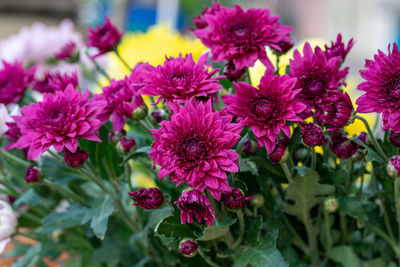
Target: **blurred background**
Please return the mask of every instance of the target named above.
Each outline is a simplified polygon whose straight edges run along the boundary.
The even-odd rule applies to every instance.
[[[263,8],[267,7],[271,8],[273,14],[279,14],[283,23],[295,26],[294,36],[295,41],[312,38],[321,38],[328,41],[334,39],[337,33],[342,32],[345,41],[352,37],[356,40],[356,44],[349,56],[347,63],[354,74],[362,67],[365,58],[371,58],[377,48],[386,50],[388,43],[400,40],[400,0],[241,0],[221,0],[223,5],[239,4],[247,8],[254,7]],[[84,33],[85,28],[102,22],[105,16],[109,16],[119,27],[127,32],[132,31],[146,31],[149,26],[159,23],[168,22],[175,28],[184,33],[192,26],[191,18],[202,11],[203,5],[210,5],[211,0],[0,0],[0,40],[18,32],[22,27],[32,25],[35,21],[40,21],[47,25],[58,25],[63,19],[68,18],[73,21],[77,30]]]

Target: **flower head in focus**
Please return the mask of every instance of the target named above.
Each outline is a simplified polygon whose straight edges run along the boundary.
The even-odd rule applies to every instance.
[[[327,140],[321,128],[317,125],[313,123],[307,123],[303,125],[301,132],[301,136],[303,141],[305,145],[312,147],[316,146],[320,146],[324,144]]]
[[[353,38],[351,38],[347,44],[347,46],[343,43],[342,39],[342,35],[339,33],[337,37],[335,42],[332,41],[330,46],[326,45],[325,44],[325,49],[324,53],[325,53],[327,59],[329,59],[335,57],[340,57],[343,62],[350,51],[354,44],[355,43]]]
[[[208,70],[212,66],[208,64],[207,65],[208,53],[205,53],[196,63],[190,53],[184,57],[180,55],[176,58],[171,57],[165,59],[163,66],[159,65],[153,72],[147,72],[145,79],[143,88],[140,91],[141,94],[152,96],[160,96],[157,103],[162,100],[165,99],[170,106],[173,102],[180,103],[184,102],[193,97],[200,99],[208,99],[216,94],[216,92],[223,87],[219,83],[219,76],[213,77],[219,70],[219,69]]]
[[[49,149],[52,145],[59,153],[65,149],[75,154],[78,147],[78,139],[86,139],[101,142],[96,134],[101,125],[100,119],[95,118],[105,105],[104,101],[89,100],[89,91],[85,92],[83,96],[81,92],[75,90],[71,84],[65,91],[58,91],[54,94],[44,94],[43,101],[25,106],[21,109],[21,116],[12,116],[20,130],[22,135],[15,144],[15,147],[21,149],[29,147],[28,158],[32,160]]]
[[[282,41],[291,42],[289,35],[293,30],[292,27],[281,24],[278,20],[280,16],[271,15],[269,9],[249,9],[245,12],[240,6],[235,5],[233,9],[225,8],[220,8],[214,12],[206,12],[202,18],[206,27],[192,31],[212,52],[212,60],[218,61],[233,60],[237,70],[249,66],[253,66],[258,58],[267,66],[272,66],[266,54],[265,46],[269,46],[281,52],[281,47],[277,44]]]
[[[183,192],[179,198],[179,200],[174,202],[175,205],[177,205],[181,212],[181,222],[183,225],[186,221],[191,224],[196,218],[200,224],[203,219],[208,225],[212,225],[215,218],[213,207],[212,207],[208,198],[203,193],[196,190],[188,190]]]
[[[87,36],[89,40],[86,44],[90,47],[94,47],[98,49],[98,53],[92,57],[96,57],[111,51],[115,49],[119,43],[122,37],[123,33],[119,31],[115,25],[113,25],[108,17],[106,17],[105,22],[101,26],[97,25],[94,29],[89,27]]]
[[[348,68],[341,70],[340,65],[341,57],[335,57],[327,59],[324,53],[320,47],[316,46],[314,52],[311,46],[308,42],[304,45],[303,51],[304,55],[303,57],[297,49],[294,53],[294,58],[290,60],[290,76],[297,78],[295,89],[302,89],[298,95],[298,100],[304,103],[307,107],[305,111],[301,114],[303,119],[310,117],[312,114],[312,109],[318,109],[322,104],[331,90],[337,90],[338,86],[346,84],[342,81],[348,73]]]
[[[240,138],[240,133],[243,127],[239,124],[231,123],[232,118],[229,116],[225,116],[212,109],[211,100],[205,103],[199,102],[192,98],[183,106],[177,106],[174,111],[170,121],[163,121],[159,124],[162,128],[151,130],[155,141],[152,145],[152,149],[148,156],[154,161],[154,167],[157,163],[161,168],[158,173],[160,180],[169,175],[172,181],[179,184],[186,182],[197,190],[203,192],[206,188],[215,199],[219,200],[221,196],[222,191],[230,191],[226,172],[238,172],[238,166],[237,160],[239,156],[237,153],[231,150]]]
[[[383,53],[382,51],[378,50],[378,54],[374,55],[374,60],[366,60],[365,69],[359,72],[365,81],[358,86],[358,89],[365,92],[365,93],[357,99],[356,104],[358,105],[357,112],[364,113],[368,113],[372,112],[381,113],[383,121],[382,126],[382,131],[391,130],[399,132],[400,130],[400,53],[396,44],[394,42],[392,49],[388,48],[388,54]]]
[[[238,117],[238,123],[251,127],[253,133],[258,142],[259,147],[265,146],[268,153],[271,153],[275,146],[276,139],[281,131],[287,136],[290,136],[290,128],[285,121],[301,121],[297,114],[302,112],[306,106],[297,100],[297,96],[300,90],[293,90],[296,83],[296,79],[291,78],[287,75],[280,76],[274,75],[272,70],[267,69],[259,85],[258,89],[246,83],[241,82],[234,84],[236,91],[236,95],[226,95],[221,97],[226,105],[226,110],[231,114]]]
[[[27,88],[32,81],[34,73],[36,69],[32,68],[28,71],[23,67],[21,63],[17,61],[10,63],[3,61],[2,67],[0,70],[0,103],[7,105],[11,103],[16,103],[20,100],[24,93]]]
[[[319,123],[323,123],[332,127],[328,130],[338,129],[348,124],[351,117],[353,113],[353,106],[350,98],[347,93],[343,93],[338,90],[333,90],[328,93],[325,99],[322,104],[322,108],[317,110],[315,115]]]

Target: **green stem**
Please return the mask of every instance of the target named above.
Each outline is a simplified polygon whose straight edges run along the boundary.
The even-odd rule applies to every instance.
[[[320,262],[318,254],[317,238],[315,230],[313,224],[312,224],[310,216],[307,213],[307,216],[304,221],[304,224],[306,229],[309,245],[309,251],[311,258],[311,259],[313,266],[318,267],[320,266]]]
[[[398,237],[399,247],[400,245],[400,179],[398,178],[396,178],[394,184],[394,193],[395,207],[397,219],[398,227]]]
[[[114,52],[119,59],[126,68],[131,72],[132,70],[128,63],[122,58],[117,49],[115,49]]]
[[[369,136],[371,140],[379,155],[387,162],[389,159],[388,157],[383,150],[377,141],[366,119],[358,115],[357,115],[354,117],[362,121],[367,129]]]
[[[217,264],[212,261],[209,257],[205,255],[201,248],[199,247],[197,250],[200,256],[205,260],[207,264],[213,267],[219,267],[221,266]]]
[[[55,183],[52,182],[45,179],[44,178],[43,183],[54,189],[58,191],[68,199],[69,198],[79,203],[84,206],[89,206],[84,199],[80,196],[71,191],[60,186]]]
[[[280,164],[284,172],[287,179],[288,179],[289,183],[292,183],[292,175],[290,171],[286,162],[281,162]]]
[[[326,255],[329,255],[330,249],[331,251],[332,243],[332,239],[330,227],[330,222],[329,213],[325,211],[324,213],[325,221],[326,233],[327,241],[326,239],[327,243]]]
[[[347,220],[345,215],[340,215],[340,224],[342,235],[342,244],[346,243],[347,241],[348,232],[347,229]]]
[[[244,235],[245,225],[244,217],[242,211],[240,209],[236,212],[239,222],[239,235],[235,243],[233,244],[232,249],[236,248],[237,247],[242,243]]]
[[[92,59],[92,61],[95,66],[96,70],[100,73],[110,82],[111,82],[111,78],[110,77],[105,71],[97,62],[95,59]]]
[[[292,234],[294,238],[294,239],[293,243],[305,253],[308,254],[309,252],[309,250],[306,244],[302,239],[295,229],[293,227],[289,221],[286,215],[282,212],[282,217],[288,229]]]
[[[317,156],[315,150],[315,148],[313,147],[311,147],[312,158],[311,163],[311,167],[314,171],[316,169],[317,161]]]
[[[400,259],[400,249],[395,240],[390,238],[389,236],[378,227],[375,226],[371,224],[368,224],[369,228],[373,231],[379,236],[383,238],[391,247],[395,253],[397,258]]]

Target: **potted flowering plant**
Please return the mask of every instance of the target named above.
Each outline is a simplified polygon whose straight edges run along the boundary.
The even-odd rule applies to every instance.
[[[53,66],[73,63],[78,72],[49,71],[37,62],[3,62],[0,71],[1,194],[5,199],[0,201],[0,251],[13,238],[14,248],[5,255],[17,257],[16,266],[45,265],[44,258],[57,260],[61,253],[68,253],[67,266],[232,266],[396,266],[400,259],[400,161],[398,154],[400,125],[400,53],[395,43],[386,54],[380,50],[360,73],[364,80],[357,88],[364,93],[356,100],[356,110],[344,86],[350,68],[344,66],[346,57],[355,43],[352,38],[346,45],[339,34],[335,41],[322,47],[305,44],[303,48],[294,49],[291,37],[292,27],[283,24],[267,9],[242,9],[239,5],[230,8],[214,3],[193,20],[196,27],[193,32],[209,50],[197,60],[190,54],[166,57],[164,63],[157,66],[144,62],[131,66],[120,53],[119,46],[123,34],[107,18],[103,25],[88,30],[87,43],[75,38],[51,53],[45,62]],[[122,79],[110,79],[100,58],[105,54],[113,54],[130,73]],[[249,70],[259,60],[266,69],[259,83],[252,81]],[[366,131],[352,137],[345,129],[356,121],[362,122]],[[373,129],[362,113],[382,114],[382,123]],[[89,80],[101,90],[82,90],[83,80]],[[25,246],[15,236],[24,236],[36,241],[34,246]],[[136,173],[144,174],[150,186],[137,184]],[[294,53],[287,65],[279,61],[286,53]],[[375,134],[382,128],[384,135]]]

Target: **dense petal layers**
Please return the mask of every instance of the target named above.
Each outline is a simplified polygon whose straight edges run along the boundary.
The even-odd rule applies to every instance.
[[[239,156],[237,153],[231,150],[240,138],[240,133],[243,127],[239,124],[231,123],[232,118],[229,116],[224,116],[212,109],[211,101],[204,103],[191,99],[183,106],[176,106],[170,121],[164,121],[160,123],[161,128],[151,130],[155,141],[152,146],[149,156],[154,161],[154,165],[161,165],[158,175],[161,179],[170,174],[170,179],[178,184],[186,182],[197,190],[203,192],[206,188],[215,199],[219,200],[221,196],[222,191],[230,191],[227,178],[226,172],[238,172],[238,166],[237,160]]]

